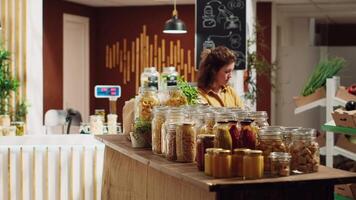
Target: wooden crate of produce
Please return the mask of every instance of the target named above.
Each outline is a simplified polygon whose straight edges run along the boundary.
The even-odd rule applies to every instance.
[[[336,94],[336,98],[337,97],[346,101],[356,101],[356,95],[350,94],[344,86],[340,86]]]
[[[342,109],[338,109],[331,113],[336,125],[339,126],[352,128],[356,128],[356,110],[350,111],[346,111]]]
[[[294,102],[297,108],[298,107],[299,107],[313,102],[326,97],[326,91],[325,87],[324,87],[317,89],[313,94],[306,96],[301,96],[293,97]]]

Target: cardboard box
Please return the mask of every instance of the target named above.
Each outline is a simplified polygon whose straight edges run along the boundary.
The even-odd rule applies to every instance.
[[[331,113],[336,125],[339,126],[352,128],[356,128],[356,111],[346,111],[342,109],[339,108]]]
[[[317,89],[313,94],[309,95],[304,97],[304,96],[293,97],[294,102],[297,107],[299,107],[313,102],[326,97],[326,92],[325,87],[324,87]]]
[[[355,144],[351,142],[342,134],[342,135],[340,134],[337,138],[336,144],[335,145],[343,149],[347,150],[351,152],[356,153],[356,144]]]
[[[334,189],[335,193],[336,193],[342,196],[353,199],[356,199],[356,184],[344,184],[342,185],[335,185]]]
[[[336,94],[336,98],[337,97],[346,101],[356,101],[356,95],[351,95],[353,94],[348,93],[346,87],[342,86],[340,86]]]

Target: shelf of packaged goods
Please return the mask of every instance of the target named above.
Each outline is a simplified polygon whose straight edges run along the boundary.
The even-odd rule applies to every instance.
[[[294,113],[297,114],[301,113],[308,110],[315,108],[319,106],[324,107],[326,106],[326,98],[323,98],[318,100],[305,105],[295,108]]]

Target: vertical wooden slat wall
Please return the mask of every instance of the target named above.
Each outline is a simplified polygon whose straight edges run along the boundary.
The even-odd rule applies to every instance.
[[[146,25],[143,25],[142,31],[135,40],[130,42],[125,37],[122,41],[120,46],[120,41],[115,41],[113,45],[107,43],[105,51],[105,63],[106,68],[110,69],[118,67],[123,86],[132,82],[135,86],[136,92],[138,91],[140,75],[145,67],[155,67],[160,72],[162,72],[163,68],[169,66],[175,66],[180,75],[184,77],[187,81],[195,81],[195,68],[192,64],[191,55],[191,50],[182,48],[182,44],[180,40],[174,41],[165,41],[165,39],[159,39],[156,34],[150,37],[147,33],[147,29]],[[118,54],[120,58],[120,61],[111,55]],[[113,62],[113,66],[109,64]],[[130,73],[135,73],[134,75]]]
[[[10,99],[10,111],[15,109],[16,104],[26,99],[26,67],[27,63],[26,61],[27,25],[26,21],[27,19],[27,0],[0,0],[0,7],[1,5],[0,14],[1,26],[0,37],[3,47],[11,53],[11,57],[10,68],[12,76],[20,82],[20,86],[17,93],[12,93]]]

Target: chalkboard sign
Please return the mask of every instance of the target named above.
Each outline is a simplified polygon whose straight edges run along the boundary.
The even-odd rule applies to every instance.
[[[235,65],[235,69],[246,69],[246,0],[196,0],[196,50],[196,66],[199,67],[200,55],[204,48],[213,48],[219,46],[225,46],[234,51],[237,57],[237,61]]]

